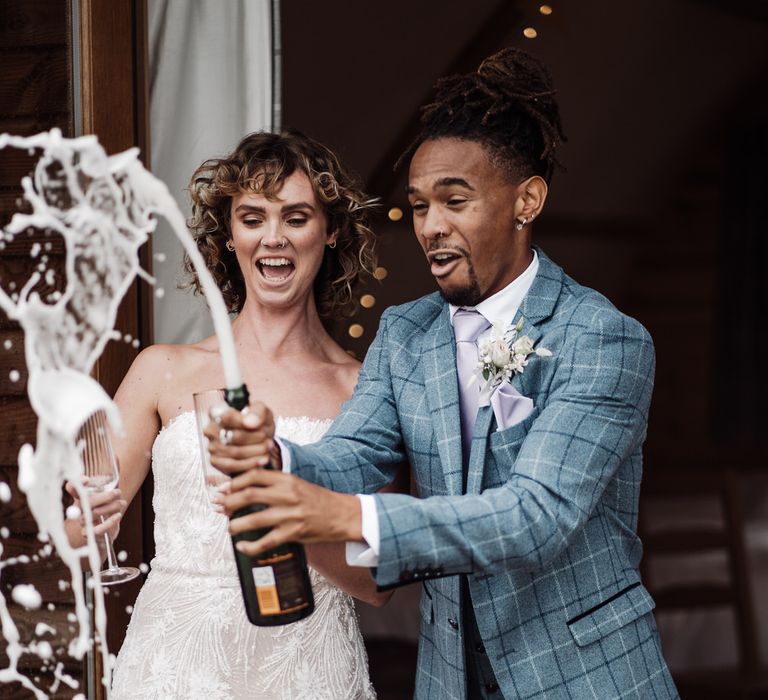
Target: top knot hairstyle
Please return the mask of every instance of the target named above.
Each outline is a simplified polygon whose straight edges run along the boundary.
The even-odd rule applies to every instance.
[[[276,198],[286,179],[296,172],[305,173],[327,218],[329,232],[337,230],[336,248],[326,248],[322,263],[314,284],[315,300],[321,319],[352,315],[356,307],[354,290],[365,275],[371,275],[376,265],[375,239],[369,224],[369,215],[378,202],[364,193],[356,177],[342,165],[334,153],[320,143],[296,130],[286,129],[282,133],[256,132],[245,136],[230,155],[205,161],[193,174],[189,187],[192,203],[192,215],[188,222],[198,248],[221,291],[229,313],[241,312],[245,299],[245,283],[235,254],[225,246],[231,238],[231,205],[233,197],[244,192],[262,193],[269,199]],[[190,285],[199,294],[201,286],[190,260],[185,255],[185,267]]]
[[[551,77],[547,68],[537,59],[521,50],[506,48],[485,59],[475,72],[443,78],[437,81],[434,101],[422,108],[420,134],[397,162],[397,168],[425,141],[441,138],[456,138],[477,141],[485,147],[493,163],[507,170],[511,178],[517,179],[538,175],[549,183],[556,167],[561,167],[556,156],[556,149],[565,140]]]

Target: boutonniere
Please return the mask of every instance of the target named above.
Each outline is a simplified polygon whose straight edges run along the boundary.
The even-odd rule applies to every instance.
[[[478,345],[478,354],[479,358],[475,378],[480,381],[480,407],[489,405],[491,396],[499,385],[505,381],[510,381],[515,374],[523,373],[531,355],[542,357],[550,357],[553,353],[545,347],[534,348],[534,343],[528,335],[519,335],[525,320],[522,316],[514,326],[494,323],[490,336]]]

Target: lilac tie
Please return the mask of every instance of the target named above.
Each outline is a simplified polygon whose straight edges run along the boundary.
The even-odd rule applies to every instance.
[[[491,326],[487,319],[477,311],[464,309],[460,309],[453,315],[453,325],[457,348],[457,369],[460,400],[461,430],[464,464],[468,462],[471,443],[478,407],[480,388],[480,383],[476,378],[470,386],[478,361],[477,338]]]

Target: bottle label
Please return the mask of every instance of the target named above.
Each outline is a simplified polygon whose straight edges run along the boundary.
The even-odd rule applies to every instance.
[[[279,599],[274,572],[272,566],[262,566],[252,568],[252,572],[256,591],[258,605],[262,615],[275,615],[281,612]]]
[[[280,553],[276,552],[267,558],[258,560],[259,566],[251,567],[260,614],[266,616],[276,615],[292,612],[306,608],[309,604],[304,592],[304,580],[292,553]]]

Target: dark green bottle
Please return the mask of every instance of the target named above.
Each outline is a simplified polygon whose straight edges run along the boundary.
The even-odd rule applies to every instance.
[[[260,626],[284,625],[308,617],[314,610],[314,599],[303,546],[298,543],[288,543],[253,558],[234,549],[235,559],[247,616],[252,624]],[[237,388],[225,390],[225,398],[228,405],[239,410],[249,405],[249,394],[245,384]],[[233,546],[240,540],[254,541],[266,534],[267,530],[258,530],[232,536]],[[263,510],[264,506],[254,503],[235,512],[232,517],[238,517]],[[275,468],[271,465],[265,468]]]

